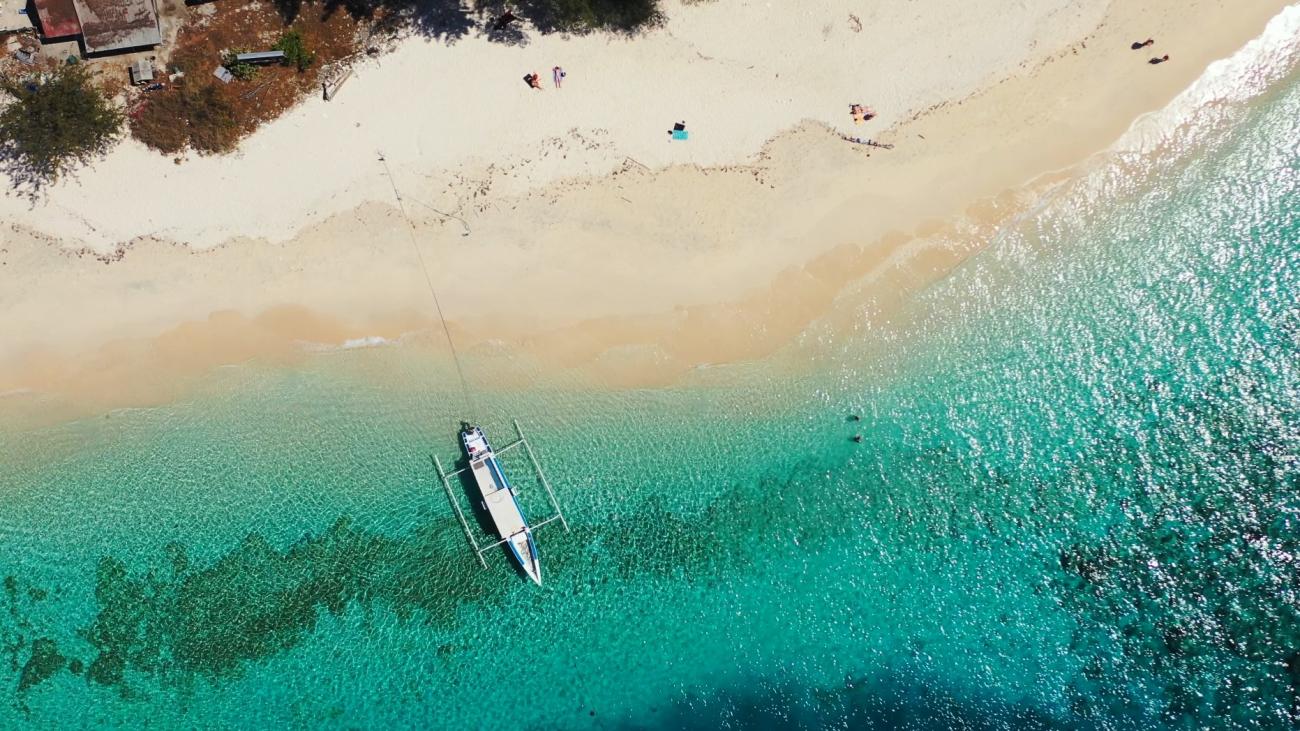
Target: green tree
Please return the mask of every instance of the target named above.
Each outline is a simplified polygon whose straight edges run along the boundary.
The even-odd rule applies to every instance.
[[[82,65],[62,65],[53,70],[30,76],[0,75],[0,91],[11,100],[0,112],[0,167],[10,178],[15,187],[36,191],[73,169],[105,154],[116,140],[121,129],[123,116],[95,86],[89,74]]]
[[[296,31],[285,32],[273,48],[284,52],[287,64],[294,66],[299,72],[303,72],[314,62],[314,54],[310,53],[304,45],[302,35]]]

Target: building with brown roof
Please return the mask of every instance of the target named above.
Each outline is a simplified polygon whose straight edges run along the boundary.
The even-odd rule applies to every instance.
[[[37,12],[41,32],[44,37],[51,39],[60,39],[81,35],[81,26],[76,14],[73,0],[34,0]]]
[[[81,37],[83,49],[88,56],[146,48],[162,43],[155,0],[34,0],[42,32],[48,38]]]

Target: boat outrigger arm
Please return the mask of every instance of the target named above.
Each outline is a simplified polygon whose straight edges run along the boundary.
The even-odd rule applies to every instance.
[[[483,553],[505,543],[528,577],[536,583],[541,584],[540,560],[533,540],[532,531],[558,519],[568,533],[569,528],[547,479],[517,421],[514,421],[518,439],[498,449],[492,448],[479,428],[470,426],[461,434],[471,466],[446,473],[436,455],[434,461],[444,488],[467,538],[481,565],[487,568]],[[508,483],[496,456],[522,445],[556,513],[548,518],[530,526],[527,522],[515,494],[518,488]],[[482,504],[494,524],[500,539],[488,545],[480,546],[473,534],[450,485],[450,477],[470,470],[483,497]]]

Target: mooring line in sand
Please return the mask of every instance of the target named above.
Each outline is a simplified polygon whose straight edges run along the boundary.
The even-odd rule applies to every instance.
[[[454,214],[444,212],[420,200],[415,199],[416,203],[424,207],[445,218],[455,219],[461,223],[464,229],[462,236],[469,236],[471,232],[469,225],[463,218]]]
[[[464,397],[467,417],[473,414],[473,403],[471,391],[456,347],[425,260],[419,248],[414,225],[405,207],[403,199],[392,175],[391,170],[383,153],[379,152],[378,157],[383,166],[393,191],[401,213],[406,223],[409,240],[415,252],[430,292],[457,370]]]

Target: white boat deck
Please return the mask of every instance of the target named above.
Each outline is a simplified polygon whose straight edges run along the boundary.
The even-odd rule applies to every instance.
[[[485,437],[480,430],[476,430],[466,434],[465,441],[467,450],[471,459],[474,459],[483,455],[489,448]]]
[[[500,538],[507,538],[527,528],[524,517],[515,500],[512,492],[503,485],[498,484],[487,459],[474,461],[471,466],[474,477],[483,497],[489,513],[493,520]]]

